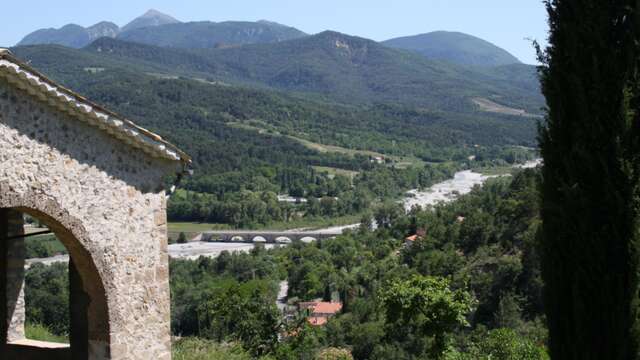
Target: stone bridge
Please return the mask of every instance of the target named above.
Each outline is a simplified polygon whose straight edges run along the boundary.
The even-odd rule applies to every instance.
[[[336,230],[308,231],[271,231],[229,230],[213,231],[203,232],[202,237],[203,241],[238,242],[257,243],[278,243],[285,244],[300,241],[308,243],[335,237],[342,234],[342,229]]]

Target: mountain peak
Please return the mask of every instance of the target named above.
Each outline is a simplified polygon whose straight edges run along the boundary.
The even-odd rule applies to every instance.
[[[150,9],[141,16],[142,17],[172,17],[159,11],[154,9]]]
[[[160,26],[170,24],[180,23],[180,21],[172,17],[157,10],[153,9],[150,9],[142,15],[133,20],[122,28],[123,33],[124,32],[140,28]]]

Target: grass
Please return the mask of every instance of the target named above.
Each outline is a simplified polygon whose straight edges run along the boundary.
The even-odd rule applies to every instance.
[[[360,222],[363,214],[357,214],[353,215],[349,215],[333,218],[324,218],[320,217],[314,218],[304,218],[287,222],[275,222],[265,226],[260,227],[257,229],[274,230],[307,229],[318,229],[335,226],[349,225]]]
[[[184,233],[189,240],[201,233],[205,231],[216,230],[223,230],[231,228],[226,224],[208,223],[186,222],[168,222],[168,233],[169,241],[174,242],[178,237],[180,233]]]
[[[183,338],[173,343],[172,358],[175,360],[250,360],[252,357],[237,344],[220,343],[198,338]]]
[[[384,157],[384,154],[372,151],[351,149],[333,145],[327,145],[318,143],[292,136],[288,135],[286,136],[291,139],[299,142],[309,149],[315,150],[322,153],[339,153],[352,156],[359,155],[375,157]]]
[[[305,139],[289,135],[283,135],[270,125],[266,124],[262,127],[262,122],[256,121],[252,121],[253,125],[245,123],[233,122],[228,122],[227,125],[231,127],[254,131],[260,134],[268,134],[275,136],[286,137],[299,143],[312,150],[322,153],[338,153],[351,156],[360,155],[370,157],[384,157],[393,160],[391,164],[401,169],[412,167],[424,167],[426,163],[421,159],[411,156],[398,156],[386,155],[375,151],[351,149],[333,145],[328,145],[310,141]],[[341,171],[345,174],[354,172],[347,170],[327,167],[328,172],[332,169]],[[352,177],[352,174],[347,175]]]
[[[495,175],[504,175],[509,174],[513,172],[513,168],[511,167],[483,167],[485,168],[474,169],[474,171],[481,173],[481,174],[490,176]]]
[[[318,166],[313,166],[313,168],[317,171],[322,172],[326,172],[330,175],[334,176],[339,175],[348,177],[352,179],[360,173],[356,171],[354,171],[348,170],[330,167]]]
[[[44,258],[53,256],[59,254],[67,254],[68,252],[64,245],[57,239],[55,235],[49,234],[39,235],[25,238],[26,254],[27,258]]]
[[[542,116],[528,113],[523,109],[518,109],[499,104],[492,101],[488,99],[482,98],[475,98],[471,100],[479,107],[481,111],[503,114],[515,116],[519,116],[531,118],[542,118]]]
[[[404,169],[411,167],[415,167],[420,168],[425,166],[426,162],[418,158],[411,156],[400,157],[396,156],[391,156],[390,158],[394,161],[397,168]]]
[[[486,176],[505,175],[510,174],[514,172],[514,167],[512,166],[497,166],[493,165],[495,166],[473,167],[472,166],[472,170]]]
[[[51,342],[58,343],[69,343],[68,337],[64,336],[60,336],[52,334],[49,329],[45,326],[40,324],[33,324],[27,323],[25,326],[25,330],[26,338],[32,340]]]
[[[212,230],[229,229],[229,226],[225,224],[207,223],[185,222],[170,222],[168,225],[169,232],[177,233],[182,232],[186,233],[191,232],[199,232]]]
[[[339,153],[354,156],[354,155],[373,156],[384,156],[386,155],[374,151],[350,149],[333,145],[327,145],[314,142],[301,138],[289,135],[284,135],[271,127],[268,129],[244,123],[234,122],[230,122],[226,124],[231,127],[258,132],[260,134],[268,134],[275,136],[285,137],[298,142],[308,148],[323,153]],[[252,123],[260,123],[255,121]]]

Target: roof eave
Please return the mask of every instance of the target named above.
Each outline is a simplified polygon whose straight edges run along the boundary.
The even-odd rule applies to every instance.
[[[15,57],[9,50],[0,48],[0,59],[13,64],[16,67],[0,63],[0,76],[4,72],[9,81],[19,81],[25,86],[27,91],[50,103],[59,105],[56,106],[103,130],[115,137],[134,147],[138,148],[152,156],[174,161],[179,161],[185,164],[185,167],[190,167],[192,163],[191,157],[158,135],[107,109],[68,89],[54,82],[38,71]]]

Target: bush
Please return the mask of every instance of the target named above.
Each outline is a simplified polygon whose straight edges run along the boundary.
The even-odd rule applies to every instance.
[[[346,349],[334,348],[328,348],[319,352],[317,356],[316,355],[316,360],[353,360],[353,356],[351,355],[350,351]]]
[[[172,353],[174,360],[250,360],[251,356],[238,345],[234,343],[228,344],[223,344],[199,338],[192,337],[188,338],[183,338],[174,343]]]
[[[60,343],[69,343],[68,337],[64,336],[60,336],[52,334],[48,327],[44,325],[40,324],[36,324],[26,323],[25,328],[26,338],[28,339],[42,341]]]

